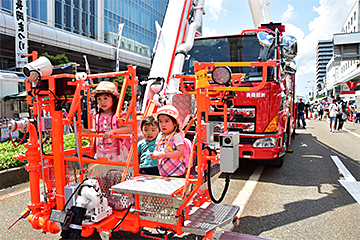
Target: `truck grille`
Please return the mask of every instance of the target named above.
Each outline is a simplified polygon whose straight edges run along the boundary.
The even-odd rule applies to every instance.
[[[235,131],[248,133],[255,132],[256,122],[256,108],[254,107],[235,106],[231,108],[230,107],[227,117],[227,126],[229,131]],[[209,115],[209,122],[214,122],[214,132],[222,132],[222,131],[224,127],[224,121],[223,116],[214,116]],[[217,111],[215,108],[215,112]]]
[[[248,138],[240,137],[240,141],[239,143],[243,145],[253,145],[253,143],[258,139],[256,138]]]

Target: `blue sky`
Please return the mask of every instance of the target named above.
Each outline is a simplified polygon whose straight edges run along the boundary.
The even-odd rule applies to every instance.
[[[332,34],[341,32],[341,28],[356,0],[269,0],[270,15],[273,22],[282,22],[285,26],[285,34],[295,36],[298,40],[298,55],[295,59],[297,63],[298,70],[296,75],[297,89],[297,94],[308,97],[308,93],[315,84],[316,66],[316,59],[315,61],[317,41],[322,40],[332,39]],[[205,0],[205,10],[206,14],[203,19],[203,36],[213,35],[234,34],[241,32],[242,29],[254,28],[254,25],[249,7],[248,0]],[[255,2],[261,0],[251,0]]]

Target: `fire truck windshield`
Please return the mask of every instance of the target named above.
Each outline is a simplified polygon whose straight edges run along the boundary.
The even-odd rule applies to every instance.
[[[195,39],[193,48],[189,51],[187,59],[184,64],[183,72],[188,75],[194,75],[194,61],[205,62],[248,62],[265,61],[274,59],[274,45],[269,48],[262,46],[258,41],[256,35],[238,35],[236,36],[224,36]],[[245,81],[251,82],[256,81],[261,81],[262,73],[261,68],[255,67],[231,67],[232,73],[245,73]],[[268,80],[273,80],[274,69],[268,69]]]

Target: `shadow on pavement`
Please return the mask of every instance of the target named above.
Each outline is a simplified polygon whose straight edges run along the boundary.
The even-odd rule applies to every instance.
[[[293,154],[287,154],[283,167],[279,169],[271,167],[266,167],[260,179],[259,183],[264,182],[273,183],[286,186],[316,187],[323,196],[317,199],[304,199],[285,204],[282,211],[262,216],[247,216],[240,218],[241,222],[241,232],[247,234],[259,236],[263,232],[270,230],[329,212],[341,207],[355,203],[355,201],[341,185],[338,181],[341,177],[340,173],[330,157],[330,155],[338,155],[344,163],[352,162],[353,164],[360,165],[357,161],[345,155],[333,148],[325,144],[309,133],[302,132],[299,128],[295,139],[292,143],[291,148],[296,149]],[[351,172],[355,176],[359,176],[359,167]],[[331,185],[330,189],[325,187]],[[298,198],[305,198],[303,195]],[[359,214],[359,212],[353,214]]]

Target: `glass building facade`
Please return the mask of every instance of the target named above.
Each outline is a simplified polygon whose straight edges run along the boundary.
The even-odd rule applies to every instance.
[[[48,22],[47,21],[47,0],[30,0],[32,1],[27,1],[28,17],[29,15],[30,19],[44,23]],[[6,12],[12,13],[13,7],[13,0],[0,0],[1,2],[1,10],[5,11]]]
[[[55,27],[78,34],[89,37],[94,39],[98,39],[97,18],[98,0],[55,0]]]
[[[156,34],[155,21],[162,25],[168,2],[168,0],[27,0],[28,15],[30,20],[47,24],[51,23],[53,27],[57,28],[104,42],[116,46],[117,40],[118,24],[124,23],[120,48],[149,57],[156,39]],[[7,13],[12,14],[13,8],[13,0],[0,0],[0,10]],[[54,19],[47,19],[48,16]]]
[[[104,0],[104,36],[105,42],[112,44],[116,44],[116,35],[118,31],[118,27],[119,23],[124,23],[124,26],[122,34],[123,37],[131,39],[141,44],[148,46],[148,48],[152,49],[156,39],[156,34],[155,21],[158,21],[160,25],[162,25],[164,16],[168,2],[168,0],[123,0],[119,1],[115,0]],[[130,43],[125,44],[122,40],[121,47],[123,48],[137,52],[141,54],[149,55],[149,53],[142,53],[140,49],[136,46],[131,46]]]

